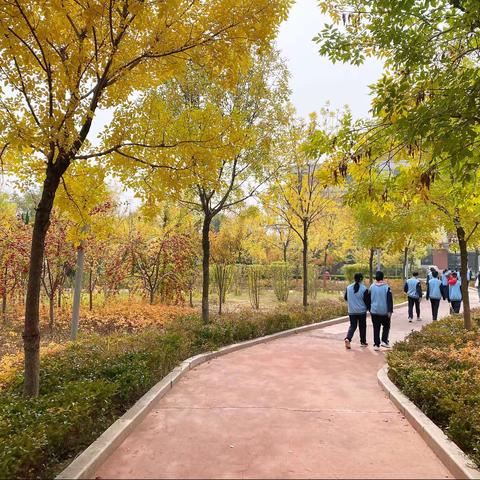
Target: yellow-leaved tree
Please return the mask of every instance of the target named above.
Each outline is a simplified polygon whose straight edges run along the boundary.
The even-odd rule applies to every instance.
[[[318,140],[315,154],[310,154],[306,148],[306,144],[315,132],[319,138],[321,133],[316,132],[317,126],[316,116],[312,116],[310,123],[306,125],[293,119],[289,126],[287,137],[283,146],[284,170],[271,184],[269,189],[262,197],[265,208],[283,221],[295,234],[302,244],[303,286],[303,306],[308,307],[308,272],[309,250],[309,237],[312,227],[329,214],[334,203],[335,194],[328,186],[328,170],[324,168],[325,155],[329,149],[329,136],[324,130],[323,135],[323,147]]]
[[[211,71],[220,74],[230,81],[248,67],[252,45],[262,50],[269,47],[280,22],[286,18],[292,0],[210,0],[206,2],[175,0],[164,2],[137,0],[0,0],[0,115],[2,160],[12,163],[13,170],[32,173],[43,185],[34,225],[26,303],[24,336],[25,366],[24,393],[29,396],[37,395],[39,388],[39,297],[45,238],[56,193],[62,177],[72,163],[105,153],[91,151],[87,139],[99,108],[111,108],[126,100],[134,91],[161,84],[175,74],[183,71],[187,63],[199,63]],[[109,151],[122,151],[123,144],[107,145]],[[164,148],[160,142],[150,147]]]
[[[227,85],[222,75],[213,76],[205,68],[192,64],[185,75],[178,76],[156,89],[152,89],[137,99],[126,103],[116,116],[109,131],[108,141],[127,143],[128,147],[114,153],[111,160],[114,170],[120,173],[122,180],[143,196],[152,199],[176,198],[201,213],[203,218],[202,231],[202,318],[206,324],[209,320],[210,247],[209,235],[213,219],[223,211],[235,207],[256,194],[275,169],[274,145],[283,127],[288,96],[288,73],[277,53],[273,51],[266,54],[254,52],[252,65],[247,71],[239,75],[233,85]],[[159,150],[132,143],[132,138],[143,138],[145,144],[167,144],[170,148]],[[135,158],[143,165],[132,171],[131,158]],[[127,117],[134,125],[125,127]]]
[[[77,253],[75,272],[74,294],[72,310],[71,333],[70,340],[76,340],[78,330],[82,287],[83,280],[86,243],[106,237],[112,231],[111,215],[113,208],[112,194],[108,190],[105,180],[105,170],[99,169],[96,162],[74,162],[62,178],[61,187],[57,195],[56,202],[60,210],[66,213],[70,221],[70,227],[67,233],[67,238],[76,247]]]

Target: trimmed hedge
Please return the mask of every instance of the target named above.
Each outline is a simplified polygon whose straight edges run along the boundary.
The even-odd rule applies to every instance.
[[[396,343],[393,349],[388,355],[389,377],[400,389],[466,453],[470,456],[477,466],[480,466],[480,332],[477,325],[472,331],[466,331],[463,327],[463,320],[457,317],[449,317],[428,325],[419,332],[412,332],[404,341]],[[480,311],[473,311],[476,326],[480,316]]]
[[[354,280],[354,275],[357,273],[363,273],[364,277],[364,278],[368,278],[369,272],[369,265],[367,264],[345,264],[342,268],[343,274],[344,272],[345,277],[348,282],[353,282]]]
[[[184,359],[202,352],[213,350],[219,347],[346,314],[345,304],[340,300],[328,300],[306,310],[286,306],[269,314],[243,313],[216,318],[205,326],[197,316],[186,316],[175,320],[162,330],[150,329],[141,333],[106,336],[88,336],[77,342],[68,344],[63,350],[44,356],[42,360],[40,397],[27,400],[21,396],[23,378],[20,371],[14,373],[0,395],[0,478],[43,478],[53,476],[66,465],[68,461],[84,449],[140,397]]]

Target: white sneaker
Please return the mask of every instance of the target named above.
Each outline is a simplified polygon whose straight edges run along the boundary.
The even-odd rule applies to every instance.
[[[413,319],[412,318],[408,318],[409,323],[412,323]]]
[[[375,345],[373,349],[376,351],[379,351],[380,349],[380,347],[376,345]]]
[[[422,318],[421,317],[417,317],[417,321],[422,321]]]
[[[381,346],[385,348],[390,348],[390,346],[388,342],[381,342]]]

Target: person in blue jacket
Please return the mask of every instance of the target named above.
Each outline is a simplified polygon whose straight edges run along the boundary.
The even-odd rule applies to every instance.
[[[404,291],[407,295],[408,299],[408,318],[409,322],[413,322],[413,307],[415,306],[416,313],[418,322],[421,320],[420,313],[420,300],[423,295],[420,281],[418,278],[418,272],[413,272],[412,277],[406,281],[404,287]]]
[[[367,311],[369,308],[369,299],[368,290],[363,283],[363,274],[357,272],[354,276],[354,283],[350,284],[346,289],[344,297],[348,304],[348,312],[350,319],[350,326],[345,339],[345,346],[347,349],[351,349],[351,342],[358,325],[360,337],[360,342],[362,347],[368,346],[366,338],[366,321]]]
[[[391,318],[393,311],[393,296],[389,285],[384,280],[384,273],[381,271],[377,271],[375,276],[376,282],[369,288],[369,301],[372,320],[374,336],[374,350],[379,351],[381,346],[386,348],[390,348],[389,339],[389,334],[391,323]]]
[[[451,305],[451,309],[454,313],[458,314],[460,310],[462,299],[461,285],[461,281],[456,272],[452,272],[451,276],[448,282],[448,299]]]
[[[438,317],[438,313],[440,302],[442,295],[441,289],[442,283],[438,276],[438,271],[432,272],[432,277],[427,284],[426,300],[430,300],[432,312],[432,317],[433,321],[436,321]]]
[[[443,300],[447,300],[448,296],[448,281],[450,277],[451,273],[449,269],[444,269],[442,273],[441,281],[442,283],[441,291]]]
[[[428,284],[428,282],[433,278],[433,274],[436,270],[437,271],[434,267],[430,267],[429,271],[427,275],[426,283]]]
[[[477,293],[480,301],[480,273],[479,271],[476,277],[475,284],[475,288],[477,289]]]

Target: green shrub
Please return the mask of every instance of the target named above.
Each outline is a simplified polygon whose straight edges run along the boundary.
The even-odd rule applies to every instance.
[[[226,296],[229,291],[232,284],[234,280],[235,274],[235,269],[234,265],[221,263],[216,263],[210,267],[210,273],[213,285],[214,285],[218,295],[219,314],[222,312],[222,307],[226,300]]]
[[[261,279],[265,269],[262,265],[249,265],[247,271],[248,284],[248,288],[249,296],[252,307],[257,310],[260,308],[260,289]]]
[[[318,291],[320,286],[319,271],[319,267],[313,264],[308,266],[308,293],[309,297],[313,300],[317,300]]]
[[[347,281],[352,282],[354,281],[354,277],[355,273],[363,273],[364,277],[367,278],[369,270],[369,266],[365,264],[347,264],[342,267],[342,270],[347,280]]]
[[[412,332],[404,341],[396,343],[393,349],[388,355],[389,375],[393,382],[461,448],[480,466],[480,333],[477,326],[471,332],[464,329],[462,320],[457,317],[450,317],[426,326],[420,332]],[[474,318],[478,319],[480,311],[474,311]]]
[[[282,302],[286,302],[288,299],[290,287],[291,269],[290,265],[286,262],[273,262],[270,266],[271,273],[274,292],[278,301]]]
[[[180,317],[163,329],[150,329],[141,333],[106,336],[88,336],[75,343],[66,344],[65,349],[42,357],[40,396],[34,400],[21,397],[22,375],[19,370],[1,392],[0,401],[0,478],[43,478],[55,475],[60,467],[86,447],[142,395],[184,359],[202,352],[302,325],[328,319],[345,313],[344,301],[326,300],[308,309],[287,306],[270,313],[245,312],[216,317],[206,326],[197,315]]]

